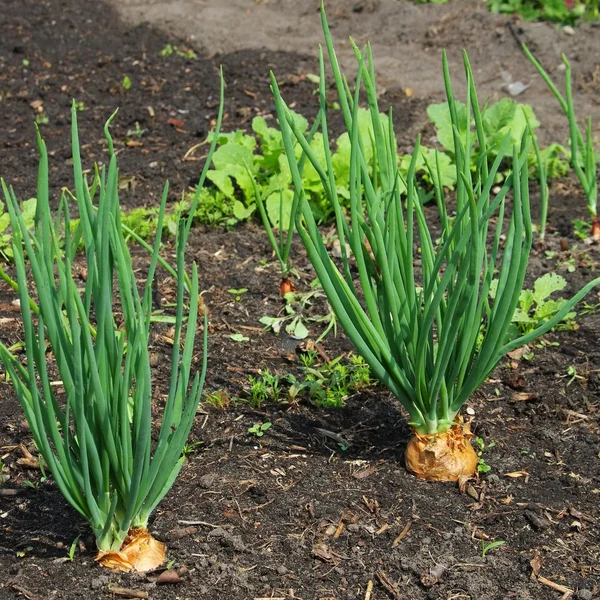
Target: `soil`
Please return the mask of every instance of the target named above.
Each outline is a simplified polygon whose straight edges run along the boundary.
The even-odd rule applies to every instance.
[[[224,411],[203,403],[189,442],[204,442],[193,449],[174,487],[155,512],[150,530],[167,544],[177,582],[161,584],[155,576],[115,575],[94,565],[95,547],[86,523],[67,505],[50,478],[18,462],[32,440],[9,382],[0,382],[0,455],[10,478],[0,489],[0,598],[59,599],[122,597],[240,599],[539,599],[600,597],[600,381],[599,318],[593,310],[577,317],[578,329],[548,335],[546,340],[560,344],[533,348],[533,361],[509,357],[466,406],[476,432],[489,446],[482,457],[492,469],[460,490],[456,485],[419,482],[403,468],[403,451],[410,434],[404,413],[386,390],[376,385],[348,397],[342,409],[320,409],[305,402],[268,404],[255,408],[232,401]],[[265,2],[192,3],[196,16],[185,2],[108,4],[81,0],[0,0],[0,113],[2,174],[22,199],[35,194],[37,158],[32,121],[41,108],[49,122],[39,125],[49,148],[53,190],[71,185],[69,114],[71,98],[84,103],[78,114],[85,165],[106,160],[101,124],[119,106],[113,129],[125,185],[121,198],[124,208],[156,205],[166,178],[171,180],[170,202],[196,182],[203,159],[182,160],[189,148],[204,141],[217,113],[218,65],[222,64],[228,84],[225,129],[247,128],[254,114],[273,116],[267,70],[277,72],[285,95],[307,117],[315,116],[314,86],[305,74],[314,71],[315,3]],[[520,99],[533,105],[549,141],[562,141],[565,129],[548,93],[537,82],[519,50],[515,36],[531,43],[544,64],[557,66],[561,50],[573,57],[577,102],[598,123],[598,29],[586,24],[572,36],[547,24],[524,24],[486,13],[482,2],[452,2],[443,6],[384,1],[329,4],[343,59],[348,60],[343,38],[350,31],[374,38],[382,71],[382,106],[394,106],[401,149],[411,148],[416,132],[427,130],[425,107],[441,98],[439,56],[442,46],[456,62],[461,48],[468,45],[484,94],[501,94],[501,69],[533,84]],[[187,257],[197,261],[211,317],[207,392],[220,391],[226,399],[245,394],[249,376],[267,368],[281,375],[301,372],[298,356],[305,343],[264,331],[258,318],[280,312],[278,271],[263,231],[253,223],[230,230],[195,227]],[[547,271],[561,272],[571,293],[598,273],[599,247],[582,243],[573,235],[572,218],[585,218],[585,202],[575,181],[569,178],[552,184],[548,251],[533,254],[527,284]],[[2,341],[20,341],[20,324],[10,288],[0,284]],[[167,384],[169,345],[158,335],[152,342],[157,403]],[[350,352],[350,343],[340,334],[321,343],[319,362]],[[195,49],[200,58],[158,57],[167,43]],[[313,274],[300,248],[295,249],[301,289],[308,289]],[[248,435],[248,428],[258,422],[273,423],[262,439]],[[173,18],[169,33],[130,21],[141,16],[157,26]],[[165,299],[172,297],[172,282],[162,273],[157,287]],[[319,299],[308,314],[322,316],[327,305]],[[137,121],[146,132],[139,139],[129,132]],[[79,535],[74,561],[68,560],[69,547]],[[482,544],[505,542],[482,556]],[[238,302],[228,290],[249,289]],[[244,333],[248,342],[233,342],[231,333]],[[323,328],[313,323],[310,336],[317,337]],[[126,75],[133,85],[126,91],[121,83]],[[350,443],[340,447],[332,432]],[[591,306],[599,301],[595,293],[587,298]],[[144,254],[135,255],[143,270]]]

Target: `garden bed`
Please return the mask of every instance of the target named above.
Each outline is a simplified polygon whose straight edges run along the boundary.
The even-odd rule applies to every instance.
[[[10,383],[0,382],[0,448],[10,479],[0,490],[0,598],[113,598],[120,587],[156,598],[251,598],[353,599],[372,598],[483,598],[554,599],[571,590],[584,600],[600,595],[600,381],[599,314],[578,315],[577,329],[545,336],[560,345],[533,349],[533,361],[509,357],[468,404],[476,435],[489,447],[482,456],[491,469],[461,492],[456,485],[419,482],[403,468],[403,451],[410,432],[401,409],[385,389],[375,386],[350,396],[342,409],[272,403],[256,408],[233,402],[223,411],[203,402],[190,441],[194,446],[174,487],[155,512],[150,530],[168,543],[177,581],[165,584],[154,577],[112,574],[94,565],[95,547],[87,524],[70,508],[53,483],[17,460],[24,457],[19,444],[31,447],[31,438]],[[32,122],[38,113],[48,118],[39,125],[49,149],[54,189],[71,185],[69,114],[71,98],[83,103],[78,114],[85,166],[106,158],[101,126],[111,112],[121,107],[112,131],[119,151],[123,208],[157,205],[165,178],[171,180],[171,203],[198,180],[203,147],[185,161],[186,151],[206,138],[217,113],[218,65],[223,64],[227,82],[225,130],[248,127],[256,114],[271,118],[274,108],[268,85],[268,69],[275,70],[294,109],[310,118],[316,113],[315,85],[305,75],[317,69],[312,46],[308,56],[256,48],[205,58],[198,43],[199,57],[158,56],[168,43],[186,51],[194,46],[143,25],[125,25],[105,3],[7,1],[0,22],[1,173],[24,200],[35,193],[37,159]],[[243,396],[257,370],[301,374],[299,356],[306,342],[264,331],[258,319],[281,311],[278,270],[263,230],[252,222],[229,231],[200,226],[193,230],[187,258],[196,260],[210,315],[210,345],[206,392],[223,391],[223,397]],[[586,55],[574,55],[577,98],[598,123],[596,52],[598,30],[587,25],[571,38],[547,25],[509,26],[510,19],[489,15],[470,2],[406,8],[417,22],[418,10],[432,27],[437,8],[461,25],[429,43],[429,54],[439,54],[442,42],[456,59],[470,22],[477,46],[496,58],[507,49],[525,65],[512,34],[539,36],[538,57],[548,64],[557,64],[556,46],[569,53],[585,47]],[[573,233],[572,218],[586,218],[585,201],[574,179],[552,182],[548,245],[552,258],[540,250],[532,258],[527,283],[552,270],[566,277],[570,293],[598,274],[599,247],[582,243]],[[433,87],[407,96],[409,81],[382,94],[382,106],[393,105],[400,148],[409,149],[418,130],[427,130],[425,108],[442,97]],[[12,291],[2,283],[0,290],[2,340],[14,343],[20,339],[20,325]],[[546,134],[566,131],[550,98],[539,84],[541,102],[530,92],[523,100],[532,104]],[[157,403],[165,391],[171,350],[167,340],[157,337],[153,342]],[[321,343],[318,364],[351,350],[342,333]],[[314,275],[299,248],[294,261],[301,275],[299,287],[307,290]],[[482,55],[475,53],[475,76],[490,89]],[[173,296],[172,282],[162,273],[157,289],[167,300]],[[260,422],[273,424],[261,439],[248,433],[248,428]],[[325,302],[317,301],[310,311],[315,317],[325,313]],[[378,5],[367,1],[364,9],[372,20]],[[495,540],[505,543],[485,553],[482,548]],[[79,536],[73,561],[68,560],[70,545]],[[238,301],[228,289],[248,289]],[[134,253],[142,271],[145,265],[144,253]],[[423,75],[441,81],[441,69]],[[359,23],[360,13],[349,11],[347,18]],[[249,340],[236,343],[230,335],[241,334]],[[350,27],[341,13],[339,28]],[[323,330],[313,325],[312,338]],[[587,302],[599,302],[594,292]]]

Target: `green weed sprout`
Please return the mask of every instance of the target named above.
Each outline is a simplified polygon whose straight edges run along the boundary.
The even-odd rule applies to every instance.
[[[320,51],[320,124],[322,131],[324,160],[320,160],[295,123],[272,74],[272,88],[295,191],[299,197],[296,226],[308,255],[332,307],[346,333],[378,379],[389,388],[409,414],[415,435],[407,450],[407,467],[423,479],[450,480],[475,473],[478,459],[461,424],[459,412],[463,404],[484,381],[506,353],[550,331],[600,280],[589,283],[553,316],[530,333],[507,342],[507,333],[522,289],[532,243],[532,226],[529,205],[527,159],[530,143],[527,131],[520,146],[512,148],[512,170],[496,196],[491,191],[510,139],[507,134],[491,167],[485,157],[471,173],[470,158],[476,139],[483,157],[488,153],[480,109],[468,57],[464,54],[468,112],[472,112],[476,130],[461,136],[446,55],[443,59],[444,84],[453,121],[456,152],[456,217],[449,216],[437,165],[428,165],[434,183],[441,234],[437,241],[429,227],[423,201],[425,195],[415,176],[419,145],[417,141],[406,179],[399,173],[392,119],[380,116],[370,45],[362,52],[353,44],[359,70],[353,91],[340,71],[323,8],[322,25],[340,105],[351,142],[350,169],[350,212],[346,215],[339,204],[327,132],[327,110],[323,50]],[[328,252],[307,199],[295,150],[297,143],[320,176],[325,195],[333,208],[342,256],[339,261]],[[371,117],[370,135],[375,149],[370,164],[363,152],[364,141],[357,120],[359,99],[364,90]],[[498,269],[496,300],[489,300],[489,288]],[[508,193],[513,192],[509,219],[504,216]]]
[[[585,138],[577,124],[572,91],[572,74],[571,65],[566,56],[562,54],[562,59],[565,66],[565,96],[560,92],[548,74],[537,59],[533,55],[527,46],[523,45],[523,50],[558,101],[569,122],[571,159],[571,164],[578,178],[586,196],[589,214],[592,218],[591,236],[595,241],[600,241],[600,224],[597,214],[598,188],[596,159],[592,136],[592,125],[591,116],[587,119],[585,129]]]
[[[37,132],[40,155],[35,223],[33,231],[28,231],[13,191],[2,179],[2,187],[11,219],[14,256],[24,332],[26,359],[24,364],[0,343],[0,357],[14,386],[37,447],[64,497],[90,524],[96,538],[99,564],[118,570],[147,571],[163,563],[166,548],[147,533],[149,516],[174,482],[184,462],[182,452],[192,426],[203,387],[207,360],[207,316],[205,311],[201,369],[192,375],[199,306],[197,266],[193,264],[187,300],[184,255],[193,213],[179,224],[176,246],[177,301],[170,387],[159,428],[153,435],[153,411],[149,347],[152,304],[152,286],[159,257],[161,226],[157,229],[146,281],[140,293],[134,274],[132,260],[120,222],[117,161],[108,128],[114,114],[104,127],[111,158],[107,168],[95,172],[91,187],[84,176],[79,147],[76,106],[72,110],[72,138],[75,192],[79,224],[72,232],[69,203],[64,192],[55,219],[51,215],[49,201],[48,158],[46,146]],[[79,244],[84,246],[87,274],[83,290],[74,269]],[[56,369],[65,391],[61,395],[50,384],[52,371]],[[33,288],[39,307],[34,319],[29,308],[29,288]],[[164,217],[169,184],[165,185],[160,206],[159,225]]]

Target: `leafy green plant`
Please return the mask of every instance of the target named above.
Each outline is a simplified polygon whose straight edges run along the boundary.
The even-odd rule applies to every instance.
[[[240,302],[243,296],[248,292],[248,288],[242,288],[234,289],[236,288],[231,288],[227,290],[228,293],[233,295],[235,299],[236,302]]]
[[[567,283],[563,277],[555,273],[548,273],[535,280],[533,289],[524,289],[520,292],[517,306],[511,322],[515,325],[515,331],[508,333],[509,337],[516,337],[530,334],[552,318],[564,308],[568,301],[563,298],[553,299],[549,297],[555,293],[561,291],[566,287]],[[577,314],[572,310],[562,316],[561,320],[555,324],[556,328],[568,329],[572,330],[574,326],[574,320]],[[493,280],[490,290],[490,294],[493,299],[496,293],[498,282]]]
[[[370,46],[363,51],[354,46],[359,71],[352,91],[339,70],[323,8],[322,19],[327,49],[349,140],[349,214],[345,214],[340,203],[327,135],[327,112],[324,57],[320,52],[319,123],[325,164],[313,147],[317,132],[309,143],[282,98],[275,76],[271,78],[277,113],[294,186],[300,197],[296,226],[309,257],[331,305],[348,337],[369,365],[374,375],[393,392],[408,413],[416,435],[407,451],[407,465],[421,477],[452,480],[476,470],[477,456],[457,424],[459,409],[508,352],[539,337],[555,326],[600,280],[594,280],[565,304],[553,317],[528,334],[507,342],[507,335],[523,284],[532,242],[532,224],[529,210],[527,158],[530,144],[526,126],[519,144],[511,144],[512,131],[506,134],[490,167],[485,159],[471,172],[471,157],[476,142],[482,155],[488,151],[484,122],[468,60],[464,58],[467,83],[466,113],[460,119],[445,55],[443,69],[456,158],[456,218],[450,219],[436,165],[429,165],[443,234],[438,243],[431,238],[423,205],[423,193],[415,175],[420,143],[416,147],[406,178],[397,168],[396,140],[390,118],[383,119],[379,111]],[[351,252],[342,251],[341,262],[332,258],[323,242],[303,181],[296,143],[318,174],[322,190],[334,212],[341,249],[348,245]],[[358,116],[360,92],[365,89],[373,137],[368,141],[373,155],[367,156]],[[502,159],[512,146],[512,171],[496,195],[491,194]],[[448,462],[428,466],[425,452],[436,457],[435,444],[443,444]],[[489,302],[489,291],[495,269],[500,269],[494,303]],[[505,201],[509,190],[513,195],[508,227],[505,231]],[[417,256],[421,264],[420,282],[414,267]],[[483,339],[478,341],[482,323],[487,323]],[[463,124],[470,124],[472,115],[476,132]],[[507,235],[501,248],[501,234]],[[487,247],[488,233],[493,242]]]
[[[494,447],[496,442],[491,442],[487,444],[484,441],[481,437],[475,437],[474,440],[476,447],[476,452],[478,457],[478,461],[477,468],[478,473],[486,473],[491,470],[491,466],[487,464],[485,459],[483,456],[484,452]]]
[[[526,46],[522,46],[524,51],[558,101],[569,123],[570,139],[570,162],[578,178],[586,196],[588,208],[592,221],[591,235],[595,240],[600,240],[600,225],[597,214],[598,188],[596,156],[592,134],[592,126],[591,115],[587,120],[584,135],[580,129],[576,119],[572,89],[572,75],[570,62],[564,54],[562,58],[565,67],[565,96],[560,92],[546,71]]]
[[[501,156],[512,158],[512,147],[519,144],[528,126],[533,130],[539,126],[539,122],[536,118],[531,105],[517,103],[510,98],[504,98],[497,102],[486,106],[481,112],[480,124],[485,144],[474,145],[471,160],[474,164],[484,152],[490,152],[492,159],[502,150]],[[453,116],[448,101],[437,104],[432,104],[427,107],[427,111],[430,121],[435,125],[437,138],[439,142],[447,152],[455,154],[455,145]],[[474,117],[470,112],[469,107],[464,103],[454,100],[455,116],[458,122],[458,130],[460,139],[464,139],[467,131],[471,129],[475,123]],[[510,143],[503,146],[503,142],[508,135]]]
[[[249,376],[250,389],[248,403],[255,408],[261,408],[265,402],[270,401],[275,402],[279,399],[280,389],[278,375],[272,373],[268,370],[259,370],[258,376]]]
[[[215,409],[219,410],[224,411],[232,404],[232,399],[227,391],[228,390],[220,389],[205,395],[203,402],[204,402]]]
[[[12,260],[14,256],[13,249],[13,236],[11,228],[10,213],[5,211],[4,205],[0,200],[0,257],[5,261]],[[23,216],[24,224],[27,230],[33,229],[37,201],[35,197],[22,202],[20,205],[20,211]]]
[[[314,316],[308,313],[310,307],[315,300],[325,298],[326,296],[318,280],[313,280],[310,290],[306,292],[290,291],[283,295],[284,306],[280,315],[275,317],[263,316],[258,321],[278,335],[283,326],[287,334],[299,340],[307,338],[309,334],[308,323],[324,323],[325,328],[315,342],[319,343],[333,330],[335,336],[337,332],[337,318],[331,308],[324,314],[319,316]]]
[[[305,363],[304,375],[303,379],[299,381],[292,377],[287,378],[294,386],[294,398],[299,393],[306,393],[310,402],[318,406],[328,408],[339,408],[343,406],[344,402],[351,394],[371,385],[370,369],[361,356],[351,355],[347,363],[342,362],[341,356],[316,368],[309,363]]]
[[[183,49],[175,45],[167,44],[158,52],[158,57],[166,57],[170,56],[174,54],[177,56],[182,57],[188,59],[193,59],[197,58],[197,54],[193,50],[189,49]]]
[[[240,343],[246,342],[250,341],[250,338],[240,333],[229,334],[229,339],[230,339],[235,342]]]
[[[38,143],[41,154],[34,230],[27,228],[12,188],[1,182],[13,229],[13,248],[24,331],[26,362],[22,363],[4,344],[0,344],[0,357],[15,389],[38,449],[64,497],[90,524],[97,541],[100,564],[122,570],[146,570],[162,563],[165,549],[146,532],[149,516],[172,485],[183,464],[182,453],[198,407],[206,370],[208,317],[204,313],[204,339],[200,371],[191,376],[199,308],[197,267],[193,265],[191,278],[184,273],[184,253],[192,219],[179,223],[176,247],[177,300],[170,387],[159,429],[154,435],[149,341],[152,303],[152,284],[159,259],[160,235],[155,237],[147,279],[140,295],[120,220],[117,161],[109,131],[110,118],[105,127],[110,159],[108,167],[95,171],[90,186],[84,176],[79,147],[76,110],[72,107],[72,135],[75,199],[80,221],[75,231],[71,230],[69,201],[63,191],[56,218],[50,212],[47,150],[38,132]],[[87,270],[86,284],[81,292],[73,266],[79,244],[84,246]],[[65,392],[59,396],[50,384],[49,370],[57,368]],[[35,322],[30,311],[30,292],[38,296],[39,308]],[[165,185],[158,220],[162,226],[169,185]],[[184,309],[186,288],[189,293],[187,316]],[[118,302],[120,314],[113,313],[113,303]],[[200,178],[200,189],[205,179],[205,171]],[[31,266],[31,275],[26,268],[26,259]]]
[[[247,430],[249,434],[258,437],[263,437],[266,431],[272,426],[272,422],[267,422],[263,423],[257,423],[252,426]]]
[[[566,24],[575,24],[578,19],[593,20],[600,18],[600,10],[596,0],[488,0],[488,6],[491,12],[510,14],[519,14],[526,20],[546,20]]]

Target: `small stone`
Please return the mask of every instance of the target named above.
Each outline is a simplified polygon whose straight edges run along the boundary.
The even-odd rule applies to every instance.
[[[590,590],[583,588],[577,591],[577,598],[580,600],[590,600],[593,598],[593,594]]]
[[[355,533],[359,531],[359,525],[355,523],[351,523],[346,526],[346,527],[349,532],[351,532]]]
[[[109,578],[106,576],[100,576],[92,579],[91,584],[91,588],[95,590],[101,588],[109,583]]]
[[[487,481],[489,485],[497,485],[501,483],[500,477],[496,474],[493,473],[486,476],[486,481]]]
[[[513,97],[519,96],[523,93],[528,89],[529,85],[524,83],[520,81],[516,81],[511,83],[506,86],[509,94]]]
[[[211,530],[208,535],[208,539],[228,538],[230,534],[226,530],[221,527],[217,527]]]
[[[288,571],[286,567],[282,565],[281,564],[278,568],[277,566],[277,573],[280,575],[284,575],[288,573]]]
[[[562,31],[566,34],[572,36],[575,34],[574,28],[568,25],[562,28]]]
[[[525,510],[524,513],[525,516],[535,530],[540,531],[546,529],[550,527],[550,523],[546,518],[539,516],[535,513],[529,510]]]
[[[211,488],[214,483],[216,477],[212,474],[206,474],[201,477],[199,481],[199,486],[203,488],[203,489],[207,489]]]
[[[442,536],[444,540],[448,540],[452,539],[453,535],[453,533],[451,532],[444,532],[442,535]]]

